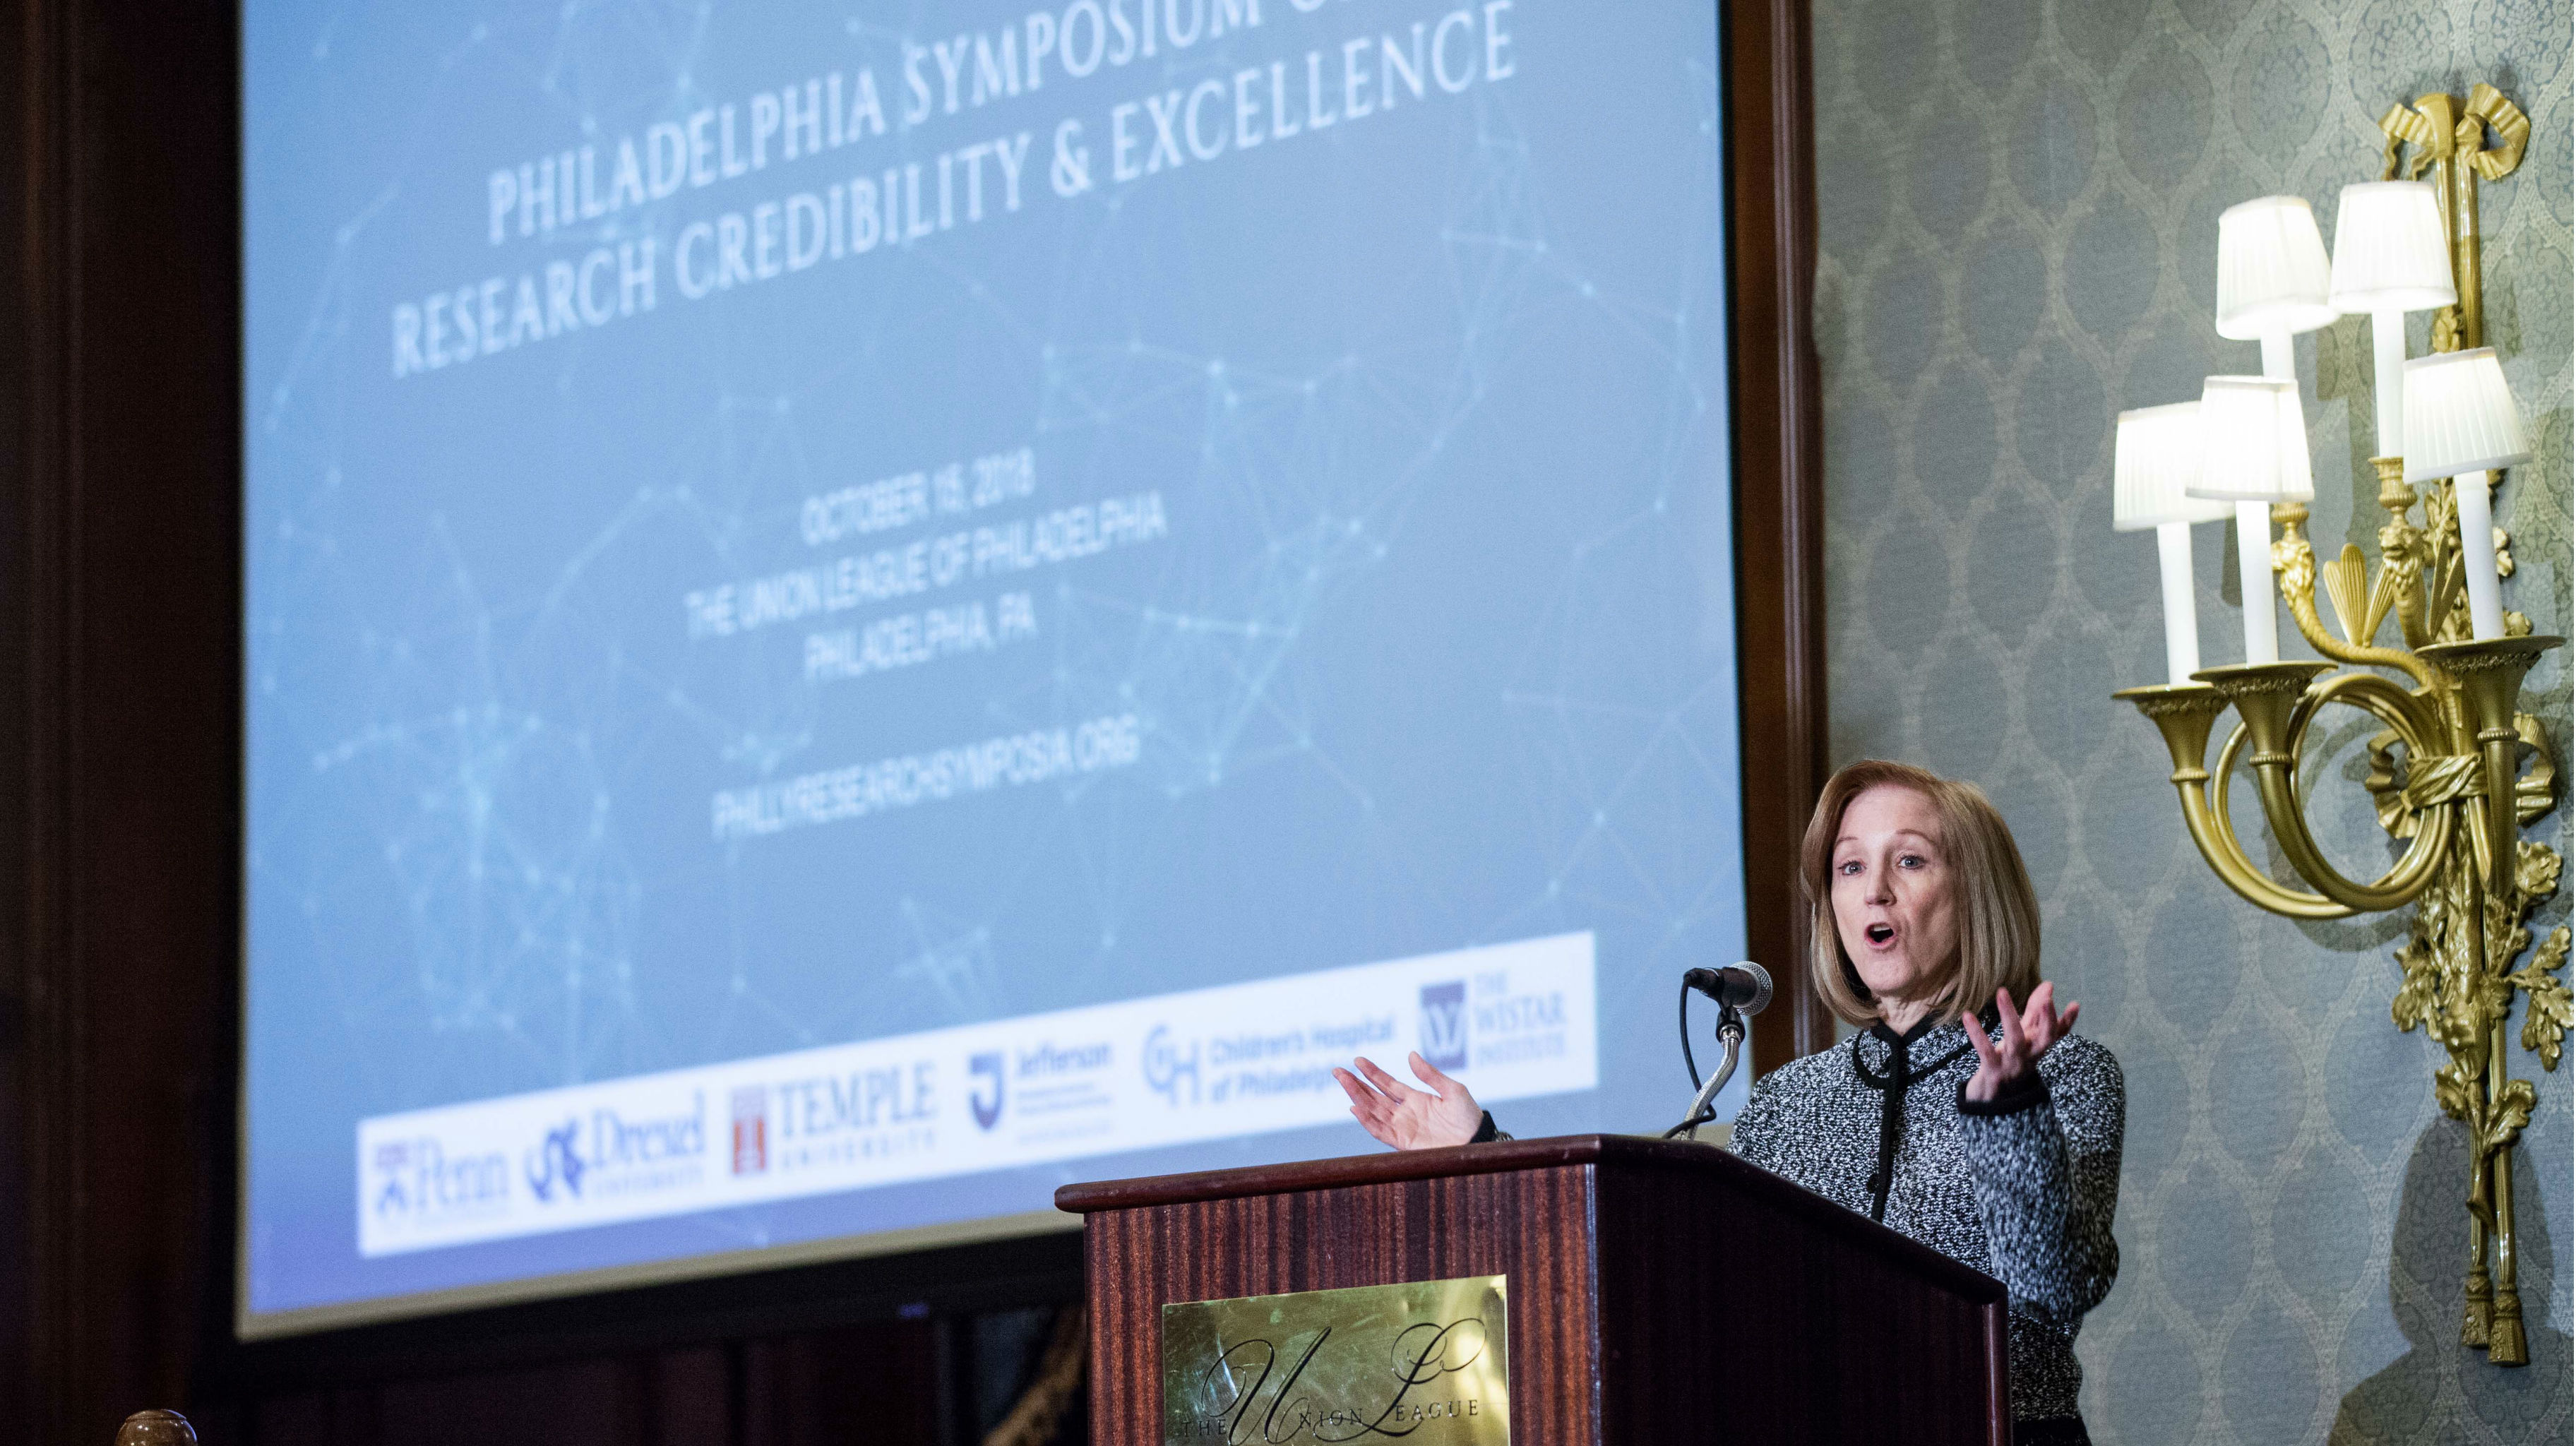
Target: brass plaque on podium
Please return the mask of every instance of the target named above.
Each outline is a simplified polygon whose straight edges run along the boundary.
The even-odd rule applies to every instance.
[[[1509,1446],[1506,1277],[1497,1275],[1163,1305],[1161,1324],[1165,1446],[1285,1446],[1289,1443],[1337,1443],[1399,1435],[1417,1446]]]

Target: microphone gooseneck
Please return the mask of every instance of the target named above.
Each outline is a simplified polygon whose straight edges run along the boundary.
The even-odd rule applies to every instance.
[[[1723,969],[1695,968],[1685,972],[1680,993],[1680,1032],[1686,1066],[1698,1091],[1685,1120],[1666,1132],[1664,1138],[1682,1137],[1695,1140],[1698,1126],[1715,1120],[1714,1098],[1737,1069],[1742,1044],[1747,1035],[1746,1016],[1759,1012],[1771,1000],[1772,982],[1760,965],[1746,961]],[[1717,1072],[1703,1085],[1699,1078],[1688,1032],[1688,1000],[1693,991],[1705,994],[1720,1006],[1715,1032],[1725,1051]]]

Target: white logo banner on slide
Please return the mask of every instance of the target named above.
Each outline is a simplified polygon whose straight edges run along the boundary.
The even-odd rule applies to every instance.
[[[1584,932],[1043,1014],[365,1119],[358,1125],[358,1237],[368,1257],[1342,1121],[1348,1104],[1329,1072],[1362,1052],[1394,1067],[1411,1050],[1461,1077],[1487,1102],[1593,1089],[1597,1082],[1594,936]]]

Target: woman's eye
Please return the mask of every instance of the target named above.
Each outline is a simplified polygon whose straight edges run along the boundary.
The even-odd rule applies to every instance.
[[[1845,875],[1857,874],[1862,866],[1856,861],[1847,860],[1835,866],[1836,871]]]
[[[1908,854],[1900,857],[1899,861],[1902,866],[1910,868],[1920,868],[1925,862],[1922,856],[1914,854]]]

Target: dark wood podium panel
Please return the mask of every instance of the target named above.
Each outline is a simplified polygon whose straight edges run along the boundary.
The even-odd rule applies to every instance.
[[[1495,1274],[1509,1277],[1511,1433],[1524,1446],[1659,1442],[1946,1443],[2009,1446],[2005,1289],[1992,1278],[1709,1146],[1591,1134],[1062,1187],[1057,1206],[1086,1215],[1086,1275],[1092,1317],[1093,1439],[1102,1446],[1147,1446],[1162,1439],[1160,1307],[1178,1302]]]

